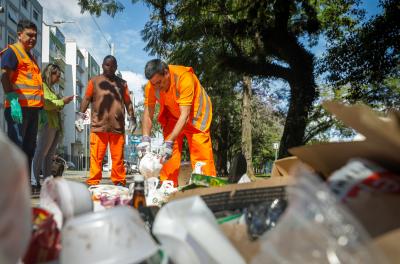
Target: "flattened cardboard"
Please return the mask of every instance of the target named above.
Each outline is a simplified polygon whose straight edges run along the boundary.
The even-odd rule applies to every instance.
[[[400,234],[400,228],[387,233],[386,233],[381,236],[378,237],[373,240],[373,244],[384,254],[388,263],[394,264],[396,263],[400,263],[400,252],[399,248]]]
[[[327,102],[323,104],[326,109],[335,115],[347,125],[355,129],[366,137],[365,141],[349,142],[340,142],[319,144],[297,147],[289,149],[289,152],[312,167],[316,171],[322,173],[326,178],[334,171],[345,165],[351,158],[365,158],[377,163],[395,172],[400,172],[400,130],[397,118],[392,117],[385,121],[369,108],[363,105],[348,106],[335,102]]]

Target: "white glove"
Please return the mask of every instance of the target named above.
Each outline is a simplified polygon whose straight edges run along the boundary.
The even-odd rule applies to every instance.
[[[172,155],[173,147],[174,142],[172,141],[165,141],[162,146],[160,150],[161,159],[161,163],[164,163],[170,159]]]
[[[139,144],[138,144],[136,148],[138,152],[138,156],[141,157],[142,157],[148,152],[150,152],[151,148],[151,138],[148,136],[144,135],[143,137],[142,135],[142,142]]]
[[[75,125],[76,130],[80,133],[81,132],[84,130],[84,125],[83,123],[85,118],[86,120],[86,114],[81,112],[76,112],[76,116]]]
[[[131,134],[133,134],[137,127],[137,124],[136,119],[134,116],[133,118],[129,120],[128,129]]]

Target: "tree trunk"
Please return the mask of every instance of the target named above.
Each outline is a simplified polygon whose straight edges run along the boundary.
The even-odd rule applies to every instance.
[[[304,143],[304,139],[306,127],[308,123],[308,117],[313,105],[316,95],[316,86],[314,76],[314,56],[302,47],[296,45],[289,47],[292,53],[290,58],[291,77],[289,81],[291,92],[290,102],[279,151],[279,158],[283,158],[290,155],[288,149],[305,144]]]
[[[228,172],[227,169],[228,153],[229,131],[229,127],[228,120],[224,118],[222,118],[220,122],[219,126],[217,130],[219,135],[215,136],[216,140],[217,141],[215,155],[216,153],[216,165],[217,173],[218,175],[227,176]]]
[[[245,157],[247,164],[247,174],[249,178],[253,181],[256,179],[254,173],[253,165],[252,160],[252,138],[251,133],[252,129],[251,120],[251,103],[252,89],[251,78],[248,76],[243,76],[243,94],[242,117],[242,151]]]

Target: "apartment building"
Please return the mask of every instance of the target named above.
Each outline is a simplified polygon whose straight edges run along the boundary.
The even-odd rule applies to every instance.
[[[42,25],[43,9],[37,0],[0,0],[0,6],[3,12],[0,13],[0,50],[6,48],[8,44],[14,44],[17,40],[17,24],[20,19],[29,19],[37,25],[38,31],[37,43],[32,52],[41,68],[42,54]],[[4,94],[2,86],[0,92],[0,116],[4,117]],[[5,131],[5,122],[4,118],[0,118],[0,130]]]

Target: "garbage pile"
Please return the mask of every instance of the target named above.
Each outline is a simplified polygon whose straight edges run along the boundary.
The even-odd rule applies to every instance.
[[[203,175],[200,163],[196,166],[187,185],[175,188],[172,182],[158,180],[159,167],[153,155],[141,160],[147,160],[129,188],[106,185],[92,186],[88,189],[85,185],[68,181],[62,178],[48,178],[44,183],[40,199],[40,208],[30,209],[26,176],[23,169],[11,168],[7,175],[0,178],[1,187],[13,186],[12,192],[19,191],[18,195],[1,193],[0,203],[2,210],[0,233],[9,235],[6,239],[0,238],[0,263],[40,263],[53,261],[63,263],[309,263],[398,263],[400,259],[398,242],[400,238],[400,210],[398,205],[400,197],[400,156],[392,156],[400,150],[400,124],[395,117],[386,123],[364,108],[344,106],[329,102],[328,107],[340,118],[363,133],[366,138],[363,142],[333,143],[295,148],[290,151],[298,156],[276,161],[271,178],[248,182],[245,174],[241,183],[229,184],[226,180]],[[7,153],[13,153],[11,146],[0,136],[0,152],[7,148]],[[8,162],[26,162],[16,151],[16,155],[7,155]],[[350,112],[358,116],[350,119],[345,113]],[[20,179],[21,185],[13,185],[15,179]]]

